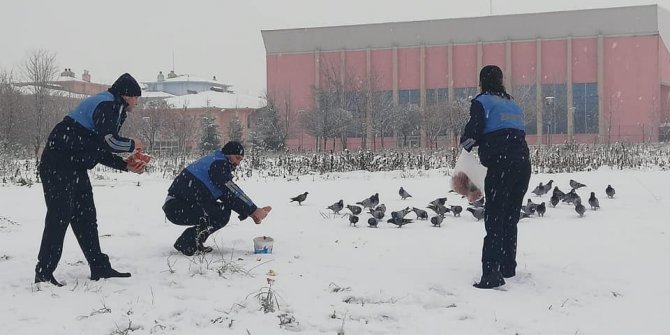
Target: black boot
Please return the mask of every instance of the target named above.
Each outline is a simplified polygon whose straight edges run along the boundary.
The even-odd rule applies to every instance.
[[[196,229],[196,251],[201,254],[212,252],[214,249],[208,246],[204,246],[204,243],[211,233],[214,227],[208,226],[198,226]]]
[[[175,249],[179,251],[183,254],[187,256],[191,256],[197,251],[196,240],[196,227],[189,227],[180,236],[173,245]]]
[[[61,287],[65,285],[60,283],[54,278],[53,274],[47,274],[49,275],[44,274],[36,273],[34,283],[38,283],[47,282],[58,287]]]
[[[474,287],[482,289],[488,289],[498,287],[504,285],[505,283],[502,273],[500,271],[500,267],[498,263],[492,262],[483,262],[482,266],[483,268],[483,273],[480,282],[472,284]]]
[[[501,270],[500,271],[503,277],[506,278],[510,278],[515,276],[516,275],[515,268],[514,266],[501,266]]]
[[[97,281],[102,278],[124,278],[131,277],[130,273],[119,272],[115,270],[109,266],[103,267],[91,267],[91,280]]]

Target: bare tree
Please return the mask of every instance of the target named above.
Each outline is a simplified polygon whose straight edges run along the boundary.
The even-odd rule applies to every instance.
[[[228,137],[230,141],[235,141],[242,142],[243,130],[241,122],[237,114],[234,114],[230,121],[228,125]]]
[[[54,111],[49,109],[53,107],[51,96],[53,92],[51,84],[56,77],[57,71],[56,58],[55,54],[43,49],[39,49],[30,53],[24,64],[24,69],[26,80],[30,85],[29,88],[32,94],[31,119],[31,127],[28,128],[31,134],[31,141],[34,151],[35,159],[37,160],[42,145],[45,141],[51,127],[55,121]]]
[[[25,107],[24,100],[21,93],[15,85],[12,72],[2,71],[0,74],[0,144],[2,144],[2,150],[7,150],[11,147],[21,146],[19,129],[23,129],[25,119],[21,117],[25,114]]]
[[[177,149],[177,154],[183,158],[192,149],[191,145],[197,136],[198,132],[198,120],[197,116],[193,114],[189,114],[188,110],[185,106],[183,109],[171,109],[168,114],[168,116],[165,121],[166,130],[175,141],[176,139]]]
[[[134,113],[142,117],[138,130],[142,140],[148,143],[148,150],[152,151],[156,149],[156,142],[161,139],[163,135],[167,134],[165,123],[167,117],[172,107],[163,99],[155,99],[144,102]]]
[[[458,143],[458,142],[463,130],[469,119],[469,111],[470,103],[469,99],[463,98],[455,98],[455,99],[447,103],[447,128],[452,135],[451,143]]]
[[[444,103],[439,103],[437,104],[429,105],[424,108],[423,113],[420,113],[420,121],[421,127],[425,132],[429,148],[437,148],[438,137],[443,134],[448,128],[447,109],[448,105]]]
[[[266,105],[250,114],[251,122],[251,141],[253,146],[265,149],[274,150],[278,150],[285,147],[285,143],[288,133],[288,124],[289,117],[280,112],[275,96],[265,95]],[[283,105],[290,107],[290,103]]]

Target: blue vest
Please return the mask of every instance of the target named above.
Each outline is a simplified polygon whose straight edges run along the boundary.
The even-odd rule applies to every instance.
[[[214,184],[209,176],[209,170],[211,166],[215,161],[224,160],[228,161],[228,158],[219,150],[217,150],[212,153],[204,157],[189,165],[186,169],[190,172],[207,187],[215,199],[217,199],[223,195],[223,192],[216,186]]]
[[[115,100],[113,94],[107,91],[105,91],[93,96],[89,97],[83,100],[73,111],[68,114],[69,117],[75,120],[75,121],[89,130],[96,132],[93,116],[95,110],[100,103]],[[119,123],[121,113],[119,113],[119,120],[117,120],[117,131],[120,126]]]
[[[483,106],[485,113],[486,124],[483,133],[486,134],[498,130],[508,128],[525,131],[525,125],[523,112],[517,103],[511,99],[507,99],[497,95],[489,94],[482,94],[475,98],[475,100],[479,101]]]

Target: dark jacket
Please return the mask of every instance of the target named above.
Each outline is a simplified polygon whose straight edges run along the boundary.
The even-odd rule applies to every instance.
[[[119,131],[127,116],[125,111],[128,106],[121,97],[106,91],[97,95],[84,99],[73,111],[54,127],[49,136],[42,155],[41,164],[51,169],[91,169],[99,163],[120,170],[127,171],[126,162],[119,156],[113,153],[132,152],[136,146],[133,140],[119,136]]]
[[[234,168],[226,156],[219,149],[211,154],[204,157],[194,162],[184,169],[174,180],[168,191],[169,196],[188,202],[200,203],[204,208],[208,208],[213,203],[219,201],[226,207],[238,213],[240,220],[244,220],[258,208],[253,202],[233,181],[233,177],[232,172]]]
[[[478,99],[484,94],[481,94],[471,101],[470,114],[470,119],[466,125],[461,140],[461,145],[469,152],[474,146],[478,146],[478,152],[481,164],[487,167],[509,160],[516,160],[529,159],[529,150],[525,138],[523,123],[518,120],[518,114],[521,110],[513,100],[506,100],[496,101],[496,99]],[[508,107],[512,114],[494,120],[492,110],[504,107]],[[521,111],[521,120],[523,120],[523,115]],[[493,125],[488,123],[497,122]],[[511,120],[515,122],[506,122]]]

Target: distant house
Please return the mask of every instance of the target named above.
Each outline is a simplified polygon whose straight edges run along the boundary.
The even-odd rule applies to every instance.
[[[205,79],[190,75],[177,75],[171,70],[166,79],[161,70],[158,75],[156,81],[147,82],[143,82],[145,86],[145,90],[149,92],[163,92],[178,96],[189,94],[194,94],[207,91],[230,92],[231,85],[225,84],[217,81],[215,76],[212,80]]]

